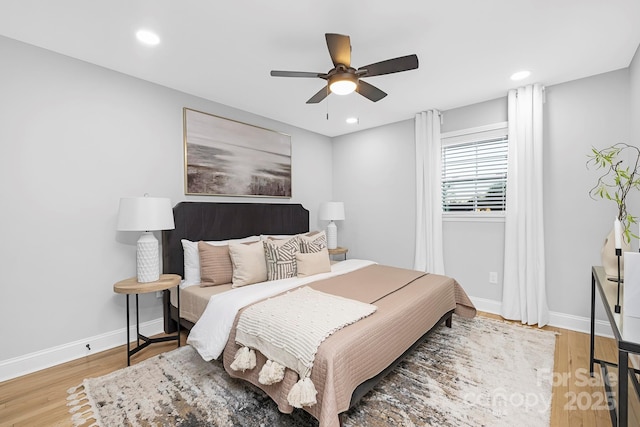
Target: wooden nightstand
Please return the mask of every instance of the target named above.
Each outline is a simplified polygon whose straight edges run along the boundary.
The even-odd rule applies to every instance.
[[[337,247],[334,249],[328,249],[328,252],[330,256],[339,255],[343,255],[345,261],[347,258],[347,256],[348,248],[341,247]]]
[[[176,286],[177,290],[177,295],[178,313],[180,313],[180,292],[179,285],[181,279],[179,275],[173,274],[161,274],[159,280],[153,282],[143,283],[138,282],[136,277],[131,278],[117,282],[113,287],[115,293],[126,294],[127,328],[127,366],[130,366],[130,357],[153,343],[176,340],[180,348],[180,322],[178,321],[178,327],[177,334],[158,338],[148,338],[140,333],[138,299],[138,295],[141,294],[166,290]],[[136,298],[136,324],[137,344],[136,348],[131,349],[130,336],[129,294],[135,294]],[[143,343],[139,344],[142,339]]]

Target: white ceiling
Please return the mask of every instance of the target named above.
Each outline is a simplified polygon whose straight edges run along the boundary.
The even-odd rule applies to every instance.
[[[444,110],[505,96],[508,89],[527,83],[539,82],[550,85],[627,67],[640,43],[640,0],[375,0],[363,1],[327,0],[316,2],[297,0],[250,1],[182,0],[1,0],[0,5],[0,34],[168,87],[329,136],[335,136],[414,117],[414,113],[432,108]],[[376,104],[355,93],[345,96],[331,95],[317,106],[304,103],[326,83],[320,79],[284,78],[269,77],[270,69],[325,72],[332,68],[324,37],[327,32],[351,35],[352,65],[357,67],[395,57],[416,53],[421,64],[418,70],[368,78],[369,82],[389,94]],[[142,27],[157,31],[162,41],[156,48],[142,46],[135,40],[135,32]],[[531,77],[517,84],[509,79],[512,72],[529,69]],[[348,125],[344,119],[350,116],[359,116],[360,124]]]

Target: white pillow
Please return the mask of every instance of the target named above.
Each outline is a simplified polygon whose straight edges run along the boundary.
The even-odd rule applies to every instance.
[[[233,267],[232,287],[235,288],[256,283],[267,281],[267,268],[263,244],[262,242],[248,244],[234,243],[229,243],[229,253],[232,261]]]
[[[201,282],[200,269],[200,261],[198,247],[198,242],[195,242],[184,239],[181,240],[184,253],[184,277],[183,286],[185,287],[198,284]],[[207,241],[207,243],[213,246],[223,246],[231,243],[256,242],[260,240],[260,236],[250,236],[245,238],[217,241]]]

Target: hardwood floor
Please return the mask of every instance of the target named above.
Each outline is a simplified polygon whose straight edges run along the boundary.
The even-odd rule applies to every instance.
[[[0,383],[0,426],[71,426],[70,416],[66,405],[67,389],[81,383],[84,378],[100,376],[126,366],[126,353],[123,346],[89,356],[15,379]],[[576,426],[612,426],[599,373],[594,378],[590,378],[588,372],[589,346],[589,336],[585,334],[546,326],[545,329],[557,332],[554,369],[553,378],[554,385],[551,406],[551,427]],[[608,360],[615,360],[616,352],[614,340],[598,337],[596,344],[596,357]],[[136,363],[152,356],[175,348],[175,341],[150,346],[132,358],[132,363]],[[631,389],[632,405],[630,413],[629,426],[640,426],[640,404]],[[484,316],[497,318],[497,316],[481,313]]]

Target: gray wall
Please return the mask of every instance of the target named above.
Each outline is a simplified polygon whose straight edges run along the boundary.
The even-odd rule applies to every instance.
[[[0,311],[0,334],[7,345],[0,345],[0,361],[125,328],[124,297],[113,293],[112,287],[115,282],[135,275],[135,244],[137,233],[115,232],[119,197],[148,194],[171,198],[173,203],[186,200],[265,202],[265,198],[184,197],[183,185],[182,107],[188,107],[286,133],[292,136],[293,199],[267,199],[266,201],[301,203],[311,211],[311,227],[317,227],[317,209],[320,203],[331,198],[331,139],[172,90],[12,40],[0,37],[0,118],[0,170],[2,242],[0,253],[2,277],[2,307]],[[141,297],[141,322],[162,317],[160,301],[150,294]]]
[[[616,206],[614,202],[592,200],[587,193],[597,180],[598,172],[585,168],[586,161],[592,147],[602,148],[618,142],[630,142],[629,75],[627,68],[547,88],[547,102],[545,108],[545,155],[544,160],[546,261],[547,265],[547,290],[550,310],[588,318],[590,303],[590,265],[600,265],[600,252],[604,239],[612,227],[616,212]]]
[[[449,110],[443,112],[443,120],[441,128],[442,133],[482,126],[495,123],[507,121],[507,99],[506,95],[500,98]]]
[[[630,100],[631,134],[631,139],[630,143],[637,146],[640,146],[640,46],[639,46],[629,68],[630,86]],[[636,216],[640,216],[640,197],[636,196],[630,203],[631,212],[636,212]]]
[[[613,222],[615,207],[612,203],[592,201],[587,194],[595,175],[584,167],[591,146],[605,146],[615,141],[628,141],[630,134],[629,87],[629,71],[624,69],[563,84],[547,87],[545,110],[545,230],[547,257],[547,286],[550,309],[562,316],[589,317],[590,265],[599,264],[602,242]],[[378,261],[403,267],[412,265],[414,249],[415,207],[413,120],[334,138],[334,197],[344,201],[348,212],[345,222],[339,225],[341,244],[348,246],[352,257],[372,258]],[[458,279],[471,296],[492,301],[501,301],[504,242],[504,223],[500,221],[444,221],[445,273]],[[484,125],[506,120],[506,97],[444,112],[443,132]],[[491,270],[499,273],[499,285],[488,284]]]
[[[345,220],[338,223],[338,243],[349,248],[349,258],[371,259],[380,263],[408,268],[412,268],[414,255],[415,201],[414,120],[409,120],[334,138],[333,149],[333,200],[345,201]]]

